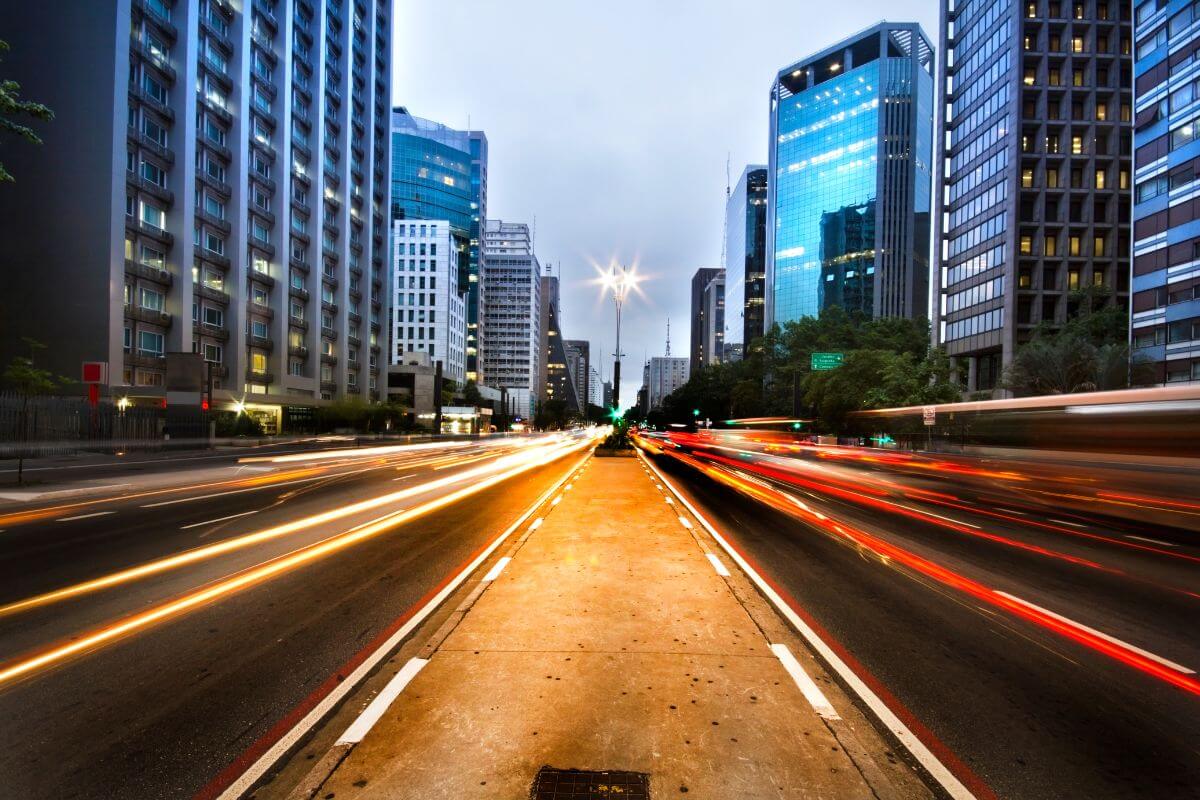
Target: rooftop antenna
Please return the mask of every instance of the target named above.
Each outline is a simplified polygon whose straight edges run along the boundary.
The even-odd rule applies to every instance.
[[[670,335],[670,322],[668,316],[667,321],[666,346],[665,353],[665,358],[670,358],[671,354]]]
[[[723,229],[722,245],[721,264],[723,268],[727,267],[727,248],[728,226],[728,216],[726,213]],[[726,196],[727,206],[731,195],[731,162],[730,164],[731,156],[727,150],[726,176],[727,180],[726,191]]]

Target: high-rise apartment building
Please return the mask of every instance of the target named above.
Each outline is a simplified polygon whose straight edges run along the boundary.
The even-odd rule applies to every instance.
[[[213,365],[218,402],[237,398],[278,409],[352,395],[377,397],[386,280],[392,8],[391,0],[131,0],[69,4],[23,3],[5,18],[5,37],[17,45],[5,60],[5,76],[54,109],[57,118],[42,130],[45,143],[8,157],[20,179],[0,193],[0,293],[7,299],[0,317],[0,348],[8,352],[23,336],[47,345],[40,362],[56,372],[77,376],[81,360],[108,362],[110,390],[125,396],[163,396],[168,352],[198,352]],[[48,59],[43,45],[50,30],[62,50]]]
[[[718,320],[710,313],[706,313],[706,292],[711,282],[718,278],[722,278],[721,303],[722,312],[724,307],[723,288],[724,269],[720,268],[698,268],[694,274],[691,283],[689,370],[696,373],[704,366],[719,360],[721,349],[713,350],[711,344],[718,329],[721,333],[723,342],[724,317]]]
[[[603,407],[604,403],[604,397],[600,371],[595,365],[591,365],[589,369],[587,396],[587,403],[594,406]]]
[[[541,271],[532,247],[529,225],[521,223],[508,223],[498,220],[486,220],[483,243],[484,249],[482,280],[483,315],[480,326],[481,339],[487,346],[482,350],[481,370],[485,384],[495,389],[522,389],[532,398],[537,398],[541,339]]]
[[[874,317],[923,317],[928,311],[929,229],[933,111],[933,49],[917,24],[882,22],[780,71],[772,86],[767,197],[765,327],[817,314],[833,304]]]
[[[688,382],[690,371],[690,359],[685,357],[663,357],[655,356],[650,359],[644,370],[644,381],[647,392],[648,409],[660,408],[667,396]]]
[[[414,116],[405,107],[398,107],[392,113],[392,138],[393,154],[391,220],[449,220],[452,246],[459,272],[458,285],[466,301],[466,378],[478,381],[480,284],[479,279],[481,265],[480,230],[486,216],[488,144],[482,131],[459,131],[443,124]]]
[[[568,374],[574,390],[574,406],[573,410],[580,414],[585,414],[589,396],[590,360],[590,342],[586,340],[564,340]]]
[[[559,319],[559,279],[548,266],[540,280],[541,290],[539,299],[540,311],[540,352],[537,401],[543,404],[553,400],[563,401],[570,410],[576,409],[575,386],[570,369],[566,344],[561,331]]]
[[[767,166],[751,165],[746,167],[727,200],[726,210],[725,277],[725,342],[733,344],[749,345],[764,334],[764,312],[767,179]]]
[[[1136,48],[1134,67],[1134,179],[1131,341],[1134,357],[1152,363],[1154,379],[1161,383],[1200,381],[1200,239],[1197,222],[1200,218],[1200,206],[1196,203],[1200,142],[1196,127],[1200,112],[1196,60],[1200,45],[1200,8],[1182,0],[1145,0],[1134,4],[1134,40]]]
[[[461,384],[466,381],[466,357],[465,290],[460,284],[459,255],[455,248],[449,220],[409,220],[393,221],[393,251],[391,291],[392,319],[390,364],[406,363],[413,352],[428,354],[431,363],[443,361],[443,377]]]
[[[939,110],[937,252],[934,336],[947,349],[968,392],[998,390],[1004,369],[1037,328],[1054,329],[1075,313],[1079,290],[1098,286],[1109,302],[1126,303],[1128,288],[1131,81],[1130,76],[1130,23],[1126,6],[1115,0],[1039,0],[1000,2],[969,1],[943,3],[941,36],[947,52],[939,70],[945,101]]]

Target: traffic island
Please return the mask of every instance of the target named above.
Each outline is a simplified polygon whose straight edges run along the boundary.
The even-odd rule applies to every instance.
[[[784,646],[770,640],[730,586],[727,569],[637,459],[594,460],[539,512],[513,550],[490,569],[468,609],[443,626],[417,658],[394,666],[397,675],[343,736],[339,752],[292,797],[349,798],[533,798],[639,796],[700,798],[889,798],[930,797],[915,775],[904,781],[877,764],[893,758],[881,743],[874,754],[842,739],[829,720],[838,714]]]

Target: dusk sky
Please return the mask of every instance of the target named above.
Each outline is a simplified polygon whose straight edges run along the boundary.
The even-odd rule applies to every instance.
[[[937,4],[930,0],[863,0],[848,4],[765,0],[700,0],[688,3],[659,0],[614,0],[601,6],[572,0],[396,0],[395,105],[406,105],[413,114],[460,128],[481,128],[490,139],[489,218],[536,224],[536,251],[541,263],[561,270],[563,335],[591,340],[593,364],[602,352],[604,379],[611,379],[614,320],[612,300],[601,300],[594,265],[633,264],[646,279],[623,313],[622,407],[634,403],[644,358],[663,354],[669,316],[672,355],[688,355],[690,277],[698,266],[721,266],[727,155],[734,182],[747,163],[766,163],[769,85],[779,69],[880,20],[919,22],[933,41],[937,39]]]

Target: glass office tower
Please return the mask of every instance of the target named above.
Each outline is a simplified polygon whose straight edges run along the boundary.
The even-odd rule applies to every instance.
[[[772,87],[767,198],[766,293],[765,326],[815,315],[830,305],[846,305],[874,316],[918,317],[927,315],[930,189],[933,112],[933,49],[918,24],[883,22],[779,72]]]
[[[392,220],[448,220],[451,227],[451,246],[457,262],[459,291],[467,297],[467,353],[466,378],[478,381],[479,272],[481,259],[480,230],[486,207],[486,175],[487,139],[481,131],[458,131],[443,124],[412,116],[404,106],[393,110]]]
[[[726,216],[726,258],[725,343],[749,345],[764,334],[763,317],[764,310],[767,168],[761,165],[749,165],[743,172],[727,201]]]
[[[1197,90],[1196,54],[1200,47],[1200,12],[1194,3],[1181,0],[1145,0],[1135,6],[1135,38],[1134,87],[1135,95],[1133,245],[1131,322],[1133,354],[1153,364],[1156,382],[1176,384],[1200,380],[1200,244],[1200,206],[1196,203],[1200,158],[1200,138],[1196,133],[1200,107],[1200,94]]]

